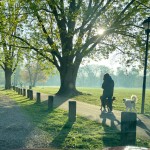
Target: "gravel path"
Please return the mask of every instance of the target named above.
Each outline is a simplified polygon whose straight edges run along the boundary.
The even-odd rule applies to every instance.
[[[33,126],[30,119],[21,109],[14,101],[5,96],[2,96],[1,94],[0,99],[0,150],[7,150],[23,148],[44,148],[49,147],[49,143],[51,142],[51,139],[48,133],[39,129],[39,128]]]

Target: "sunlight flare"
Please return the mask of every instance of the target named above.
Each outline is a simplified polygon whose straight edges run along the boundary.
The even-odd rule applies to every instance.
[[[98,30],[97,28],[97,33],[100,35],[104,34],[105,30],[103,28],[99,28]]]

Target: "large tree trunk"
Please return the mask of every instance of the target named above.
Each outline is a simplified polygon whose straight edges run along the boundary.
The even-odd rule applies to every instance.
[[[11,82],[12,70],[10,69],[5,69],[5,89],[8,90],[6,89],[11,89]]]
[[[77,73],[79,68],[79,64],[75,64],[73,65],[66,65],[66,66],[61,68],[60,73],[60,80],[61,82],[59,92],[58,90],[57,95],[66,96],[71,96],[76,95],[82,93],[76,90],[76,83]]]

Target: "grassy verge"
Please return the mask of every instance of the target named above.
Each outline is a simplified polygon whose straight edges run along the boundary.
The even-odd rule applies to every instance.
[[[50,146],[52,146],[56,148],[65,149],[101,149],[105,147],[109,147],[118,146],[120,145],[120,136],[119,131],[115,128],[111,128],[105,125],[100,124],[86,119],[82,117],[78,116],[76,122],[74,123],[69,123],[68,120],[68,114],[65,110],[56,109],[51,112],[47,112],[47,107],[48,106],[43,103],[39,104],[36,104],[34,100],[30,100],[23,96],[19,95],[12,91],[0,91],[0,94],[9,96],[9,97],[17,102],[21,107],[23,111],[29,115],[35,126],[49,133],[51,137],[51,141]],[[144,140],[138,138],[137,141],[137,146],[150,147],[150,141],[144,139]]]
[[[113,107],[115,110],[119,110],[124,111],[125,109],[124,103],[122,102],[123,98],[130,98],[132,94],[137,95],[138,99],[138,101],[136,105],[137,113],[140,113],[141,111],[141,103],[142,89],[130,88],[115,88],[114,93],[115,98],[116,96],[116,101],[114,101],[113,106]],[[80,88],[78,87],[77,89],[85,94],[81,95],[79,95],[74,97],[76,100],[92,104],[100,106],[99,105],[100,101],[99,98],[101,94],[102,96],[102,89],[98,88]],[[58,87],[36,87],[32,89],[42,93],[50,94],[54,94],[58,91]],[[150,89],[148,89],[146,90],[145,105],[145,114],[150,115]]]

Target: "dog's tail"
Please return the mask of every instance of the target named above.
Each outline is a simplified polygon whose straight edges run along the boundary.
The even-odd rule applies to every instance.
[[[136,95],[132,95],[131,98],[136,104],[138,99]]]

